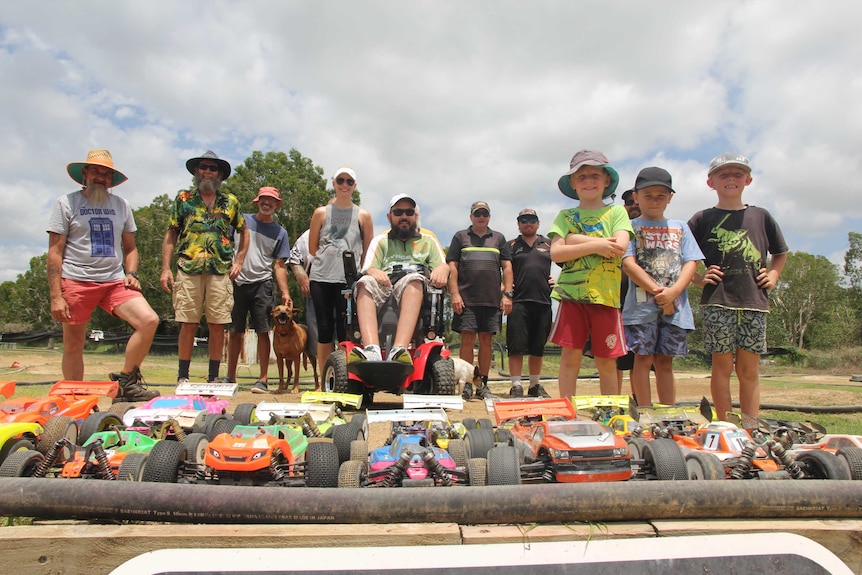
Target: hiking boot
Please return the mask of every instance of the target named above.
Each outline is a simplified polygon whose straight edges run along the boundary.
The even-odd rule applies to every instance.
[[[112,403],[125,402],[139,402],[148,401],[160,395],[158,391],[147,389],[139,368],[135,366],[130,373],[122,372],[118,374],[109,374],[112,380],[118,381],[119,385],[119,389],[117,397],[113,399]]]
[[[528,389],[528,395],[532,397],[551,398],[550,394],[548,394],[541,384],[535,384]]]
[[[411,357],[409,351],[405,347],[401,346],[394,346],[390,351],[387,358],[391,361],[402,363],[406,365],[413,365]]]
[[[472,399],[473,395],[473,385],[469,382],[465,382],[463,387],[462,398],[466,401]]]
[[[523,389],[521,385],[513,385],[509,392],[509,398],[522,398],[524,395]]]
[[[268,388],[267,382],[259,380],[254,385],[251,390],[251,393],[258,394],[265,394],[269,393]]]
[[[476,390],[476,397],[483,400],[488,399],[493,399],[497,397],[490,391],[487,385],[483,385],[483,386]]]

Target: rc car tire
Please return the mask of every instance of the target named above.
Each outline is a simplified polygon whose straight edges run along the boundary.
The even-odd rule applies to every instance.
[[[689,480],[689,474],[685,459],[679,446],[671,439],[658,438],[648,442],[643,448],[643,459],[647,461],[648,466],[651,466],[658,480]]]
[[[493,430],[494,428],[493,422],[487,418],[482,418],[477,420],[477,427],[480,429],[486,429]]]
[[[467,449],[465,441],[461,439],[450,439],[449,441],[447,450],[455,463],[456,467],[465,468],[468,460],[467,455]]]
[[[485,486],[487,483],[487,460],[484,458],[470,458],[467,463],[468,481],[469,486]]]
[[[338,488],[360,488],[367,474],[367,461],[350,460],[341,464],[338,475]]]
[[[207,414],[205,417],[202,428],[197,429],[194,431],[202,432],[212,441],[216,434],[214,433],[216,424],[220,421],[226,420],[227,416],[223,414]]]
[[[475,418],[464,418],[462,422],[462,424],[467,430],[476,429],[477,429],[477,425],[476,420]]]
[[[465,436],[465,441],[467,448],[467,455],[469,458],[486,457],[490,449],[494,447],[494,435],[492,429],[470,429]]]
[[[431,364],[431,382],[430,393],[441,395],[456,395],[458,391],[457,381],[455,375],[454,362],[450,359],[445,359],[441,358]]]
[[[242,425],[248,425],[252,422],[257,420],[256,413],[256,404],[250,403],[243,403],[236,407],[233,414],[233,418],[238,421]]]
[[[356,440],[351,442],[350,447],[350,454],[349,461],[360,461],[367,462],[369,453],[367,440]]]
[[[207,448],[209,444],[209,440],[205,434],[201,433],[192,433],[187,435],[183,442],[187,449],[187,457],[190,462],[203,465],[206,454]]]
[[[148,454],[136,453],[131,453],[124,458],[118,470],[117,481],[133,481],[138,482],[142,481],[143,472],[144,472],[148,458]]]
[[[42,453],[32,450],[18,451],[10,454],[0,466],[0,477],[12,478],[17,477],[31,477],[40,463],[44,461],[45,457]]]
[[[796,456],[795,461],[801,467],[805,474],[805,479],[821,479],[848,480],[851,478],[849,469],[838,456],[829,452],[816,450],[802,451]]]
[[[690,480],[722,480],[726,479],[725,467],[719,458],[711,453],[705,452],[692,451],[685,454],[685,459],[688,471],[688,476]]]
[[[517,485],[521,484],[520,467],[516,448],[511,446],[495,446],[488,451],[487,464],[487,485]]]
[[[156,443],[150,453],[147,464],[142,474],[142,482],[176,483],[187,459],[187,448],[183,443],[170,440],[161,440]]]
[[[843,459],[847,464],[850,474],[850,478],[853,480],[858,480],[862,479],[862,448],[848,446],[840,448],[837,452],[838,457]]]
[[[0,464],[11,454],[20,451],[35,450],[35,446],[33,442],[28,439],[11,439],[6,442],[0,450]]]
[[[96,412],[87,417],[81,425],[78,440],[82,446],[94,433],[108,431],[112,426],[122,426],[123,424],[121,417],[114,413],[110,412]]]
[[[631,438],[628,443],[629,451],[632,459],[636,459],[639,460],[643,458],[642,456],[643,446],[649,442],[647,440],[640,438]]]
[[[109,407],[107,411],[114,414],[118,416],[122,419],[125,414],[130,410],[135,408],[137,404],[130,402],[119,402],[113,404]]]
[[[43,431],[36,443],[36,449],[44,455],[50,451],[56,442],[62,438],[69,440],[72,444],[76,444],[78,440],[78,428],[75,422],[71,417],[63,416],[56,416],[49,419],[43,427]],[[68,446],[64,448],[62,456],[64,460],[70,459],[72,452]]]
[[[306,487],[338,488],[339,472],[339,457],[338,450],[332,442],[317,442],[308,444],[305,455],[306,465]]]
[[[362,433],[363,439],[367,439],[368,431],[367,417],[365,413],[354,414],[349,423],[357,427]]]
[[[505,428],[498,428],[495,433],[496,437],[496,442],[499,443],[509,445],[512,443],[512,434],[510,430]]]
[[[357,426],[351,421],[350,423],[342,424],[334,427],[332,434],[332,439],[338,452],[339,463],[346,461],[351,459],[350,455],[351,451],[351,443],[358,440],[364,440],[364,434],[361,428],[361,422]]]
[[[212,436],[207,438],[211,441],[217,436],[224,433],[230,434],[239,424],[237,421],[231,418],[219,419],[213,426],[212,431]]]

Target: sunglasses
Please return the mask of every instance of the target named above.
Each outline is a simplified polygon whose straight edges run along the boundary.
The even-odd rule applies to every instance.
[[[342,185],[343,185],[346,181],[347,185],[351,185],[351,186],[355,184],[355,180],[350,178],[347,178],[339,177],[335,180],[337,184]]]
[[[539,220],[537,216],[531,216],[527,215],[529,216],[520,216],[517,218],[519,223],[526,224],[534,224],[538,223]]]
[[[624,204],[627,206],[631,206],[635,204],[635,200],[632,198],[628,198],[624,200]]]
[[[488,217],[490,216],[490,212],[488,210],[481,209],[474,211],[472,215],[478,217]]]
[[[394,208],[390,211],[393,215],[399,217],[403,215],[412,216],[416,213],[414,208]]]
[[[198,166],[197,166],[199,170],[204,171],[219,172],[219,168],[217,165],[203,164],[198,164]]]

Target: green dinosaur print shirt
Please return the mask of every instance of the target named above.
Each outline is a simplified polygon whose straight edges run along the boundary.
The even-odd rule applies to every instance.
[[[230,193],[217,192],[212,210],[208,209],[197,190],[180,191],[171,207],[169,227],[178,230],[178,236],[176,252],[178,256],[178,267],[188,274],[202,274],[224,275],[229,272],[232,263],[234,249],[231,230],[241,231],[245,226],[239,203],[236,197]]]

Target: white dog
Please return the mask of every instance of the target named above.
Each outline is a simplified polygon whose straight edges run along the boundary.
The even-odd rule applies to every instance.
[[[458,384],[461,385],[466,382],[475,383],[477,378],[481,378],[479,371],[478,366],[475,367],[466,361],[458,357],[450,357],[454,361],[455,371],[455,377]]]

